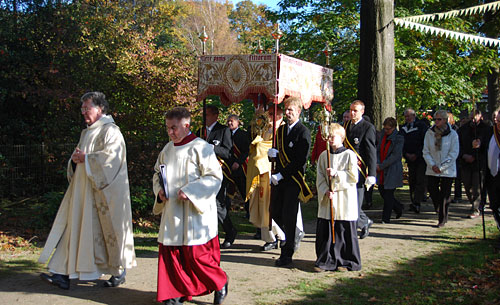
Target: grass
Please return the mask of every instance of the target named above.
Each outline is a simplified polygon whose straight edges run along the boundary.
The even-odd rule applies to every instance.
[[[491,238],[486,241],[476,237],[482,235],[482,226],[480,225],[459,231],[441,231],[442,239],[448,242],[441,244],[440,248],[430,254],[411,259],[400,258],[387,269],[372,268],[365,272],[336,272],[311,280],[301,280],[296,284],[278,291],[274,289],[270,294],[274,295],[273,302],[263,301],[259,304],[276,304],[276,295],[284,295],[287,301],[283,301],[278,304],[402,304],[406,305],[421,304],[500,304],[500,254],[494,251],[492,238],[498,239],[499,235],[493,222],[489,222],[487,235]]]
[[[32,272],[36,272],[41,270],[41,265],[36,262],[39,256],[41,249],[35,244],[30,241],[18,236],[14,237],[0,232],[0,279],[17,273]]]

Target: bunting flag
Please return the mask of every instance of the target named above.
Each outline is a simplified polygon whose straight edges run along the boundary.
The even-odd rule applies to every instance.
[[[476,14],[483,14],[487,12],[500,10],[500,1],[490,3],[458,10],[454,10],[442,13],[430,14],[399,18],[394,19],[395,24],[411,30],[415,29],[421,32],[428,33],[438,36],[444,36],[447,38],[463,41],[471,42],[484,45],[485,46],[500,47],[500,40],[498,39],[490,38],[469,34],[448,30],[419,23],[420,22],[427,22],[437,20],[443,20],[449,18],[461,16],[466,16]]]
[[[408,17],[400,18],[396,19],[402,19],[407,21],[416,22],[420,22],[424,21],[425,22],[437,20],[442,20],[454,17],[463,16],[467,16],[477,14],[483,14],[489,11],[493,11],[500,10],[500,1],[496,1],[491,3],[475,6],[464,9],[448,11],[448,12],[432,14],[420,15]]]

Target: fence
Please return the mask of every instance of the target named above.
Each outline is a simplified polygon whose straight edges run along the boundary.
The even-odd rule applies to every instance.
[[[0,196],[5,197],[26,197],[42,195],[47,192],[64,190],[67,186],[66,169],[68,161],[77,143],[54,143],[48,144],[42,143],[40,144],[14,145],[0,145]],[[134,187],[140,187],[151,188],[151,179],[156,159],[164,143],[139,142],[141,143],[127,143],[127,156],[130,184]]]

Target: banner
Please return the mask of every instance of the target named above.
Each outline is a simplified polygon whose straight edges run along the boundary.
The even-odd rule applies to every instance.
[[[269,101],[274,99],[276,88],[276,84],[277,58],[276,54],[257,54],[255,55],[207,55],[201,56],[199,60],[198,83],[198,88],[197,101],[203,100],[209,95],[217,95],[221,97],[221,102],[227,106],[233,103],[237,103],[259,93],[263,94]]]
[[[281,103],[286,96],[293,96],[300,97],[305,109],[309,108],[312,102],[329,103],[334,98],[333,81],[333,70],[325,67],[300,60],[281,54],[280,57],[279,82],[279,87],[278,102]]]
[[[333,70],[321,66],[280,54],[258,54],[254,55],[212,55],[200,56],[199,67],[197,101],[201,101],[209,95],[219,95],[222,103],[227,106],[233,103],[238,103],[245,99],[251,99],[255,102],[259,93],[269,101],[277,100],[280,104],[286,96],[293,96],[301,98],[304,108],[309,108],[312,102],[330,103],[333,98]],[[279,77],[277,74],[279,69]]]

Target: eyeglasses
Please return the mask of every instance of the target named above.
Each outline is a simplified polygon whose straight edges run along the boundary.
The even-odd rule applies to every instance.
[[[94,107],[82,107],[81,109],[81,113],[86,113],[92,109],[92,108],[96,108]]]
[[[441,121],[444,119],[442,118],[434,118],[434,121]]]

